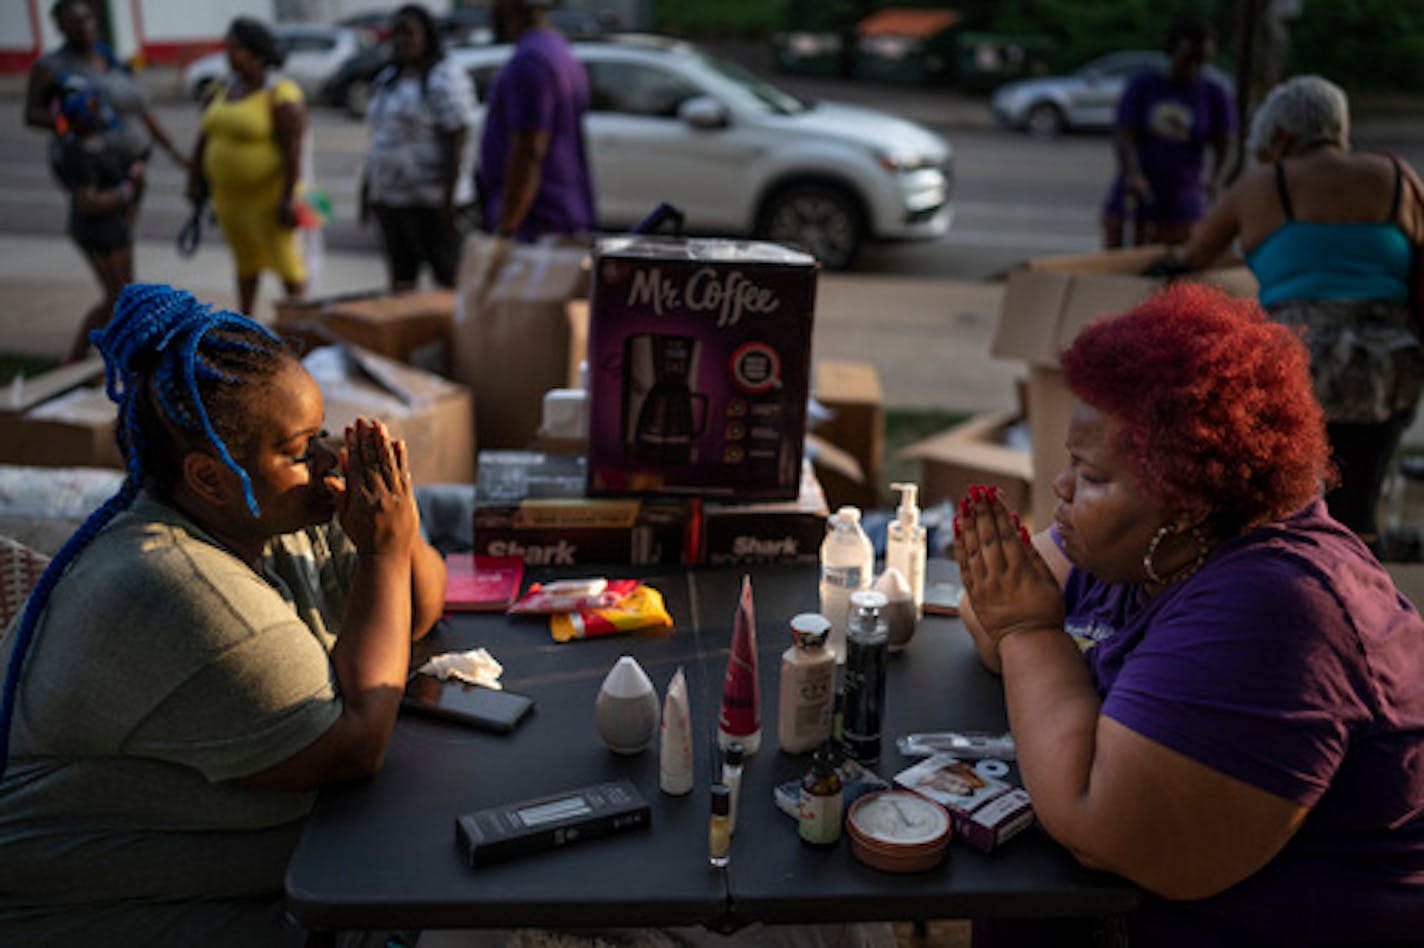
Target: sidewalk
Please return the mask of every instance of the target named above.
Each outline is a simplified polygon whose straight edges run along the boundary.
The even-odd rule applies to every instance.
[[[1006,409],[1014,405],[1014,380],[1021,372],[1019,365],[987,357],[1002,295],[1001,284],[928,278],[823,273],[819,278],[813,357],[871,361],[878,368],[888,407],[966,412]],[[77,324],[99,295],[95,279],[66,237],[0,235],[0,350],[57,358],[66,351]],[[179,258],[171,243],[141,242],[135,248],[135,273],[141,281],[177,285],[216,305],[230,308],[236,302],[231,260],[224,245],[204,246],[192,259]],[[329,252],[324,260],[317,295],[380,288],[385,280],[383,263],[375,253]],[[256,316],[269,322],[279,285],[265,276]]]

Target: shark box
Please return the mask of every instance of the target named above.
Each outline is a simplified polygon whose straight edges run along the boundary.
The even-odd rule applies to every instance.
[[[589,494],[667,494],[756,499],[796,499],[798,491],[805,429],[817,263],[812,256],[773,244],[747,241],[620,236],[600,239],[595,250],[588,351],[590,420],[588,454]]]

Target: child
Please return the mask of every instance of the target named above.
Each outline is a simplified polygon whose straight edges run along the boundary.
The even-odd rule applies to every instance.
[[[105,134],[120,121],[97,87],[71,76],[52,103],[59,146],[54,156],[53,171],[71,198],[68,231],[98,277],[105,297],[87,313],[68,352],[68,361],[78,360],[87,353],[89,331],[105,327],[120,290],[133,280],[132,231],[137,201],[144,187],[143,162],[126,160]]]

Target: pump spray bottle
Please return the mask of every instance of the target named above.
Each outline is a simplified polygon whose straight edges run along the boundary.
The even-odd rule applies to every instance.
[[[918,485],[911,483],[892,483],[891,488],[902,493],[896,517],[887,527],[886,567],[898,570],[910,587],[918,619],[923,616],[923,610],[926,562],[926,529],[920,522],[920,510],[917,504]]]

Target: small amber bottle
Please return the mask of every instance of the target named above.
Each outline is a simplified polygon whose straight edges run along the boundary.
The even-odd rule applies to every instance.
[[[804,842],[817,846],[831,846],[837,842],[841,833],[843,802],[842,782],[833,764],[829,744],[824,744],[814,753],[811,768],[802,780],[798,825],[798,833]]]
[[[728,864],[731,835],[730,806],[730,790],[725,784],[714,784],[711,788],[711,813],[709,821],[709,862],[714,867],[723,868]]]

